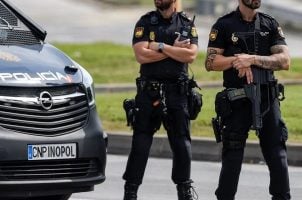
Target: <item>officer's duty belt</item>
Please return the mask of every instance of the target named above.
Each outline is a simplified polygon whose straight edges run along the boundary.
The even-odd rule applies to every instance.
[[[136,81],[137,87],[139,91],[158,91],[162,89],[163,90],[166,92],[179,92],[183,93],[180,91],[186,92],[187,90],[188,85],[185,82],[181,83],[177,82],[177,80],[172,82],[172,81],[165,82],[161,81],[154,80],[138,79]]]
[[[269,85],[269,90],[273,99],[276,98],[277,98],[281,101],[285,99],[284,92],[284,86],[281,84],[277,84],[276,82]],[[232,101],[240,99],[245,98],[247,97],[245,92],[244,88],[238,88],[240,89],[234,88],[230,88],[228,89],[227,90],[227,95],[229,100]]]

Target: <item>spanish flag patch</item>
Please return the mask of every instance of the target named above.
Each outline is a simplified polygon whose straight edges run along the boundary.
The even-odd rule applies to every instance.
[[[135,30],[135,37],[137,38],[141,38],[143,36],[144,32],[144,28],[142,27],[136,27]]]
[[[217,37],[218,33],[218,30],[214,29],[212,29],[209,35],[210,42],[211,41],[215,41]]]

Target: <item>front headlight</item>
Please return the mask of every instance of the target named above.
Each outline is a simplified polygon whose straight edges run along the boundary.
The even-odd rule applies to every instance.
[[[79,68],[81,70],[83,77],[83,83],[85,87],[88,98],[89,106],[91,106],[95,105],[95,93],[93,80],[91,76],[87,71],[88,70],[86,70],[78,64],[79,63],[74,62],[75,66]]]
[[[85,87],[87,92],[88,98],[89,106],[91,106],[95,104],[95,93],[94,86],[93,82],[90,84],[87,83],[87,84],[84,82]]]

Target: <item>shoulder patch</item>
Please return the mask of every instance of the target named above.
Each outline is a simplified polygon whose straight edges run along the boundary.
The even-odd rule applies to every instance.
[[[212,29],[209,35],[209,40],[211,41],[215,41],[217,37],[218,33],[218,30],[214,29]]]
[[[141,38],[143,36],[144,32],[144,27],[136,27],[135,30],[135,38]]]

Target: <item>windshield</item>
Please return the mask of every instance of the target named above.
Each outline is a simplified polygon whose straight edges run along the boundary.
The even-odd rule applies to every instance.
[[[21,20],[19,20],[17,16],[1,2],[0,3],[0,45],[27,45],[38,44],[42,43],[40,41],[25,24],[23,24]]]

